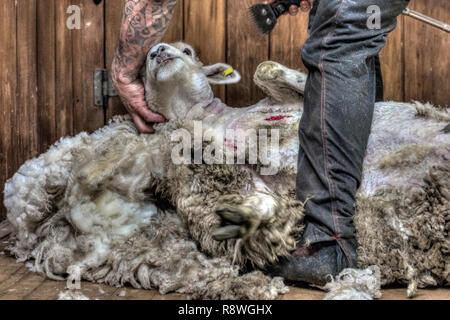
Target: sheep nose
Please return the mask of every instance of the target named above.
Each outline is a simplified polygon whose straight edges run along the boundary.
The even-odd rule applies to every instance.
[[[161,55],[161,53],[163,53],[166,49],[167,48],[163,45],[161,45],[155,50],[157,51],[153,51],[150,55],[151,60],[152,59],[156,58],[156,57]]]
[[[166,50],[166,47],[163,45],[161,45],[158,49],[158,54],[160,54]]]

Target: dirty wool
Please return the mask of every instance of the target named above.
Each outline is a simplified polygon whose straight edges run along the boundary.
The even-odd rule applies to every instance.
[[[165,183],[155,180],[156,193],[162,197],[171,190],[167,186],[172,185],[177,192],[169,195],[179,202],[192,202],[196,210],[191,222],[170,209],[160,210],[149,195],[148,175],[152,174],[145,170],[149,158],[144,154],[130,158],[130,152],[136,155],[137,150],[149,150],[147,137],[137,135],[133,124],[125,118],[117,118],[111,125],[92,135],[82,134],[74,138],[63,139],[45,154],[34,160],[27,162],[7,185],[5,203],[9,207],[9,218],[18,230],[14,244],[10,249],[20,260],[35,259],[36,270],[55,280],[75,281],[80,279],[117,286],[129,284],[137,288],[151,289],[156,288],[163,294],[171,292],[186,293],[192,298],[215,299],[272,299],[288,291],[281,278],[271,278],[258,271],[243,273],[240,267],[250,261],[258,264],[276,259],[294,248],[293,230],[299,230],[298,223],[302,217],[302,205],[290,199],[279,202],[284,204],[273,229],[270,225],[262,226],[254,238],[240,245],[239,250],[237,241],[225,243],[214,241],[210,235],[202,235],[198,229],[211,228],[218,223],[218,218],[210,208],[202,209],[206,201],[218,201],[224,194],[238,204],[242,200],[236,192],[249,182],[246,174],[233,169],[208,168],[208,176],[201,170],[202,166],[188,168],[174,166],[173,177]],[[206,193],[200,188],[197,193],[190,188],[188,197],[184,195],[184,185],[190,185],[188,180],[196,180],[196,174],[199,180],[210,179],[215,181],[214,192]],[[188,227],[189,223],[194,224],[190,229],[204,237],[205,250],[201,250],[198,243],[192,237]],[[125,181],[130,172],[122,176],[118,171],[135,170],[133,182]],[[178,207],[191,208],[187,203],[180,203]],[[216,182],[212,177],[215,171],[218,178]],[[270,249],[272,240],[276,245]],[[216,254],[207,254],[215,249]],[[114,153],[114,161],[109,161]],[[66,188],[70,180],[71,187]]]
[[[230,108],[214,100],[209,100],[198,109],[194,105],[188,108],[192,114],[203,117],[205,129],[243,126],[257,128],[280,128],[282,162],[279,172],[269,179],[260,175],[261,165],[173,164],[171,154],[176,144],[171,137],[172,132],[182,129],[193,133],[195,117],[171,119],[171,109],[165,115],[170,121],[157,127],[157,134],[139,135],[129,117],[116,117],[109,125],[90,135],[85,133],[61,140],[38,158],[26,162],[5,185],[4,204],[8,211],[8,219],[16,230],[8,250],[21,261],[35,259],[35,270],[52,279],[68,281],[84,280],[116,286],[131,285],[136,288],[158,289],[160,293],[179,292],[196,299],[274,299],[288,291],[281,278],[271,278],[262,272],[265,266],[292,252],[303,229],[303,204],[295,200],[296,155],[298,150],[297,130],[302,108],[301,95],[296,91],[306,76],[271,62],[260,65],[255,76],[255,82],[270,96],[255,106],[224,117]],[[432,105],[385,102],[377,105],[365,162],[362,182],[357,197],[355,220],[358,242],[359,270],[345,270],[325,287],[328,299],[366,299],[380,297],[380,286],[396,282],[408,285],[407,296],[413,296],[420,287],[449,285],[450,278],[450,135],[444,130],[449,123],[448,109],[435,109]],[[228,213],[239,212],[236,223],[241,223],[239,239],[216,241],[213,237],[215,230],[224,223],[216,212],[218,206]],[[200,70],[209,74],[217,66],[200,69],[200,64],[185,60],[191,71],[185,74],[201,79]],[[177,44],[165,51],[183,50],[183,44]],[[291,105],[279,105],[285,94]],[[202,83],[199,90],[210,89]],[[177,104],[178,111],[185,107]]]
[[[370,300],[378,298],[381,298],[381,276],[380,269],[376,266],[372,266],[364,270],[352,269],[344,269],[335,279],[331,277],[331,281],[327,283],[323,289],[329,292],[325,296],[324,300]]]

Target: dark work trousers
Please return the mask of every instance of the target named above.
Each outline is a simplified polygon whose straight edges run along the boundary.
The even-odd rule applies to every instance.
[[[309,37],[302,50],[303,61],[309,72],[305,90],[304,112],[301,120],[299,133],[300,143],[297,183],[297,198],[302,201],[308,200],[306,204],[306,227],[302,244],[310,244],[337,241],[338,265],[355,266],[357,261],[355,228],[353,223],[355,196],[360,185],[363,161],[371,128],[375,101],[377,94],[377,76],[376,67],[379,51],[383,48],[388,34],[395,28],[397,17],[410,2],[405,0],[315,0],[310,13]],[[377,20],[373,14],[379,12],[379,27],[374,26]]]

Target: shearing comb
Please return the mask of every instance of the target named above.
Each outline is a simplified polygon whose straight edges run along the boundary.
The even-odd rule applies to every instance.
[[[301,0],[288,0],[284,1],[280,1],[275,3],[269,4],[256,4],[249,8],[250,16],[258,29],[262,34],[269,34],[273,30],[277,23],[279,17],[289,11],[290,6],[294,5],[300,7]]]

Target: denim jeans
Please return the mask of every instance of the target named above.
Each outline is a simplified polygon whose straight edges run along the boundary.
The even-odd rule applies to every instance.
[[[309,37],[302,50],[303,61],[309,72],[305,93],[304,111],[299,130],[300,145],[297,182],[297,198],[302,201],[306,201],[306,226],[303,238],[304,243],[310,244],[337,241],[338,259],[348,266],[356,266],[356,235],[353,221],[355,197],[361,181],[363,161],[371,128],[374,106],[377,94],[377,76],[376,67],[378,54],[385,44],[387,35],[395,28],[397,17],[408,4],[409,0],[316,0],[310,13]],[[372,14],[367,8],[375,4],[380,11],[380,28],[369,28],[367,23]]]

